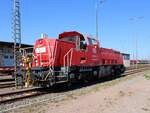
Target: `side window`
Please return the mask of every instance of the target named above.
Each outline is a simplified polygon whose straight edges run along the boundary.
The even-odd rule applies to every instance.
[[[15,57],[11,56],[10,55],[10,59],[13,59]]]
[[[94,39],[88,38],[89,44],[92,45],[96,45],[97,43],[98,42]]]
[[[85,40],[81,40],[80,43],[80,49],[86,50],[87,44]]]
[[[5,54],[4,59],[8,59],[8,56],[6,55]]]
[[[128,55],[126,55],[125,58],[125,60],[129,60],[130,59]]]
[[[130,55],[126,54],[123,54],[124,61],[125,60],[130,60]]]
[[[71,42],[75,43],[76,41],[76,36],[67,36],[65,37],[64,37],[61,39],[60,40],[64,41]]]
[[[92,45],[92,39],[90,38],[88,38],[89,44]]]

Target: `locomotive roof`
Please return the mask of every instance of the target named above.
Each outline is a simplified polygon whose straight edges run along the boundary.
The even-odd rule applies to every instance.
[[[81,33],[74,31],[70,31],[72,32],[64,32],[60,34],[59,35],[59,39],[61,39],[68,36],[72,36],[79,35],[81,39],[84,39],[84,37]]]
[[[106,48],[101,47],[101,50],[104,51],[113,52],[121,54],[120,53],[120,52],[116,50],[112,49]]]
[[[0,41],[0,46],[2,46],[13,47],[14,46],[14,42],[10,42]],[[33,47],[33,45],[27,44],[21,44],[21,47],[24,48],[29,47]]]

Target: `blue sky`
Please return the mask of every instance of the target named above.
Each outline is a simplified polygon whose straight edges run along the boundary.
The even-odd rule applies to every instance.
[[[21,0],[21,10],[22,42],[25,43],[34,44],[35,40],[39,38],[41,33],[46,33],[50,37],[57,38],[58,34],[67,31],[78,31],[85,34],[95,35],[95,14],[96,0]],[[150,49],[149,45],[150,39],[150,31],[149,33],[150,27],[150,0],[107,0],[103,5],[99,6],[99,33],[100,37],[99,38],[101,42],[101,46],[105,47],[110,48],[116,49],[120,51],[133,54],[135,51],[135,41],[137,36],[138,42],[138,53],[139,58],[146,58],[150,57]],[[12,41],[11,36],[11,26],[12,10],[11,12],[12,6],[12,0],[0,0],[0,40],[5,41]],[[135,19],[129,19],[133,17]]]

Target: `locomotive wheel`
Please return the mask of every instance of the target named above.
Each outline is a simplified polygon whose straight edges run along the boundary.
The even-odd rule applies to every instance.
[[[118,67],[118,69],[116,69],[115,76],[117,77],[121,75],[121,71]]]
[[[74,81],[75,83],[75,73],[69,73],[68,78],[68,83],[67,81],[68,86],[71,86]]]
[[[111,76],[115,76],[115,71],[112,67],[111,72]]]

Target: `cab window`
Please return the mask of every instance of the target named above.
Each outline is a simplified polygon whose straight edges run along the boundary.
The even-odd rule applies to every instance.
[[[88,38],[89,44],[92,45],[96,45],[97,43],[98,42],[94,39]]]
[[[76,41],[76,36],[67,36],[65,37],[64,37],[61,39],[60,40],[64,41],[71,42],[75,43]]]
[[[86,50],[87,44],[85,40],[81,40],[80,43],[80,49]]]

